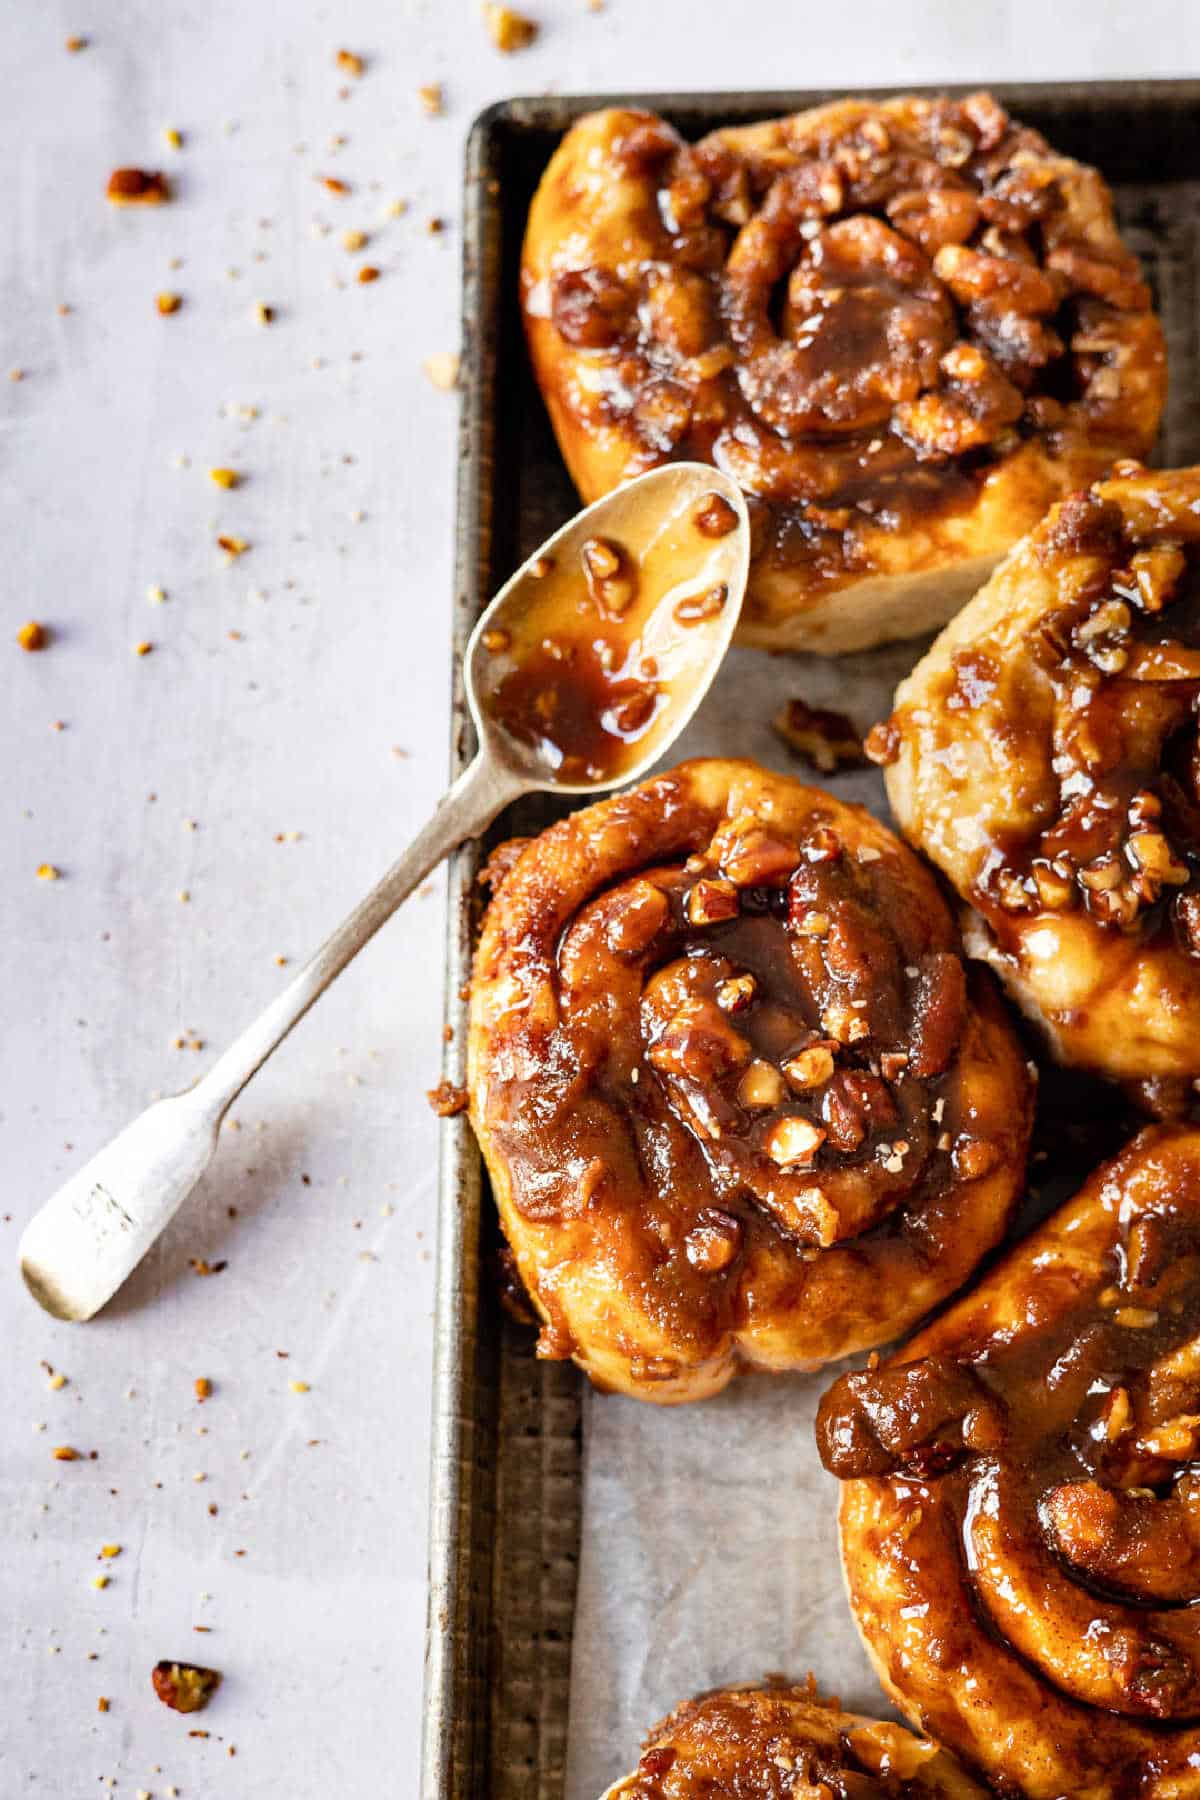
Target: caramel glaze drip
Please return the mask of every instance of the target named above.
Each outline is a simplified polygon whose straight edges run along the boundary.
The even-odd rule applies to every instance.
[[[970,897],[1005,947],[1011,940],[1010,920],[1045,909],[1060,912],[1082,909],[1099,924],[1148,943],[1170,940],[1200,958],[1200,758],[1195,714],[1200,696],[1200,546],[1195,521],[1172,512],[1124,514],[1117,502],[1088,491],[1065,501],[1039,552],[1044,563],[1059,570],[1060,603],[1041,620],[1032,655],[1053,689],[1053,771],[1058,791],[1057,812],[1030,833],[998,839],[982,866]],[[965,712],[995,691],[999,672],[985,652],[960,651],[946,708]]]
[[[1074,172],[1088,191],[1074,207],[1063,198],[1063,169],[1038,133],[1014,123],[990,95],[978,93],[963,100],[903,101],[881,108],[845,107],[841,119],[806,132],[785,120],[773,149],[733,130],[688,145],[662,119],[635,113],[615,152],[620,175],[646,181],[647,204],[637,223],[657,238],[657,253],[639,264],[559,269],[545,303],[559,335],[593,362],[607,415],[636,431],[650,463],[668,455],[714,460],[741,482],[750,499],[757,557],[851,571],[861,559],[857,533],[866,524],[905,530],[926,515],[969,508],[988,469],[1026,440],[1040,438],[1052,453],[1080,436],[1128,452],[1141,436],[1118,405],[1116,370],[1151,303],[1134,258],[1119,244],[1107,192],[1092,170]]]
[[[968,1297],[887,1363],[837,1380],[820,1403],[816,1438],[826,1468],[855,1486],[855,1523],[843,1542],[857,1611],[905,1700],[911,1659],[895,1655],[893,1618],[880,1642],[874,1587],[878,1569],[916,1571],[904,1597],[937,1593],[923,1611],[927,1665],[972,1680],[982,1718],[984,1673],[1008,1703],[1006,1679],[1018,1683],[1012,1710],[1035,1717],[1028,1690],[1042,1692],[1041,1740],[1073,1758],[1075,1738],[1092,1746],[1071,1790],[1106,1797],[1194,1792],[1154,1782],[1200,1756],[1200,1297],[1200,1133],[1160,1126],[1147,1131]],[[953,1716],[940,1719],[919,1700],[929,1729],[969,1755]],[[984,1772],[1014,1774],[994,1731],[996,1767],[984,1760]],[[863,1525],[863,1519],[906,1520],[893,1530]],[[1026,1768],[1021,1791],[1043,1793]],[[1138,1723],[1165,1735],[1138,1736]]]

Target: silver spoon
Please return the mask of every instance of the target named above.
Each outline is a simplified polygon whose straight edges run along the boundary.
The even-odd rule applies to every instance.
[[[749,559],[749,528],[745,504],[736,484],[708,465],[678,462],[649,472],[584,510],[548,540],[501,589],[472,632],[463,660],[466,690],[480,750],[404,854],[267,1008],[192,1088],[153,1104],[58,1190],[29,1223],[20,1242],[20,1270],[33,1297],[54,1317],[89,1320],[124,1282],[193,1189],[213,1155],[221,1122],[234,1100],[305,1012],[421,881],[459,844],[483,831],[507,803],[532,790],[591,795],[637,778],[666,750],[693,716],[728,648],[745,590]],[[566,761],[552,734],[522,733],[524,718],[510,706],[511,680],[526,653],[534,655],[565,619],[583,649],[601,633],[619,646],[607,665],[631,670],[625,693],[650,697],[610,723],[602,741],[619,753],[603,766],[586,757]],[[603,579],[614,545],[624,554],[615,580]],[[712,522],[714,507],[724,534],[704,535],[695,521]],[[584,586],[584,552],[601,577]],[[634,599],[626,574],[640,569]],[[694,603],[705,595],[717,597],[714,606]]]

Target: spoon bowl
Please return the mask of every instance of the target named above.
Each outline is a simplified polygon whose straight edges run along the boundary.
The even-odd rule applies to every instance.
[[[730,645],[745,592],[750,562],[750,533],[745,499],[735,482],[708,464],[666,464],[622,486],[577,514],[526,560],[494,598],[473,629],[464,657],[465,688],[482,747],[530,785],[581,796],[638,779],[669,747],[693,717]],[[606,581],[588,568],[597,546],[618,565]],[[559,702],[557,713],[545,704],[552,694]],[[715,516],[718,529],[696,523]],[[571,750],[584,742],[592,757]]]

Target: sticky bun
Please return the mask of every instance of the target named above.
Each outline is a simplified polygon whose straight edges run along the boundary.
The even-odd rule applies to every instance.
[[[706,760],[689,763],[562,820],[505,863],[483,925],[472,981],[468,1067],[471,1114],[518,1271],[543,1322],[542,1355],[574,1358],[599,1386],[666,1403],[706,1397],[724,1386],[740,1363],[778,1370],[810,1367],[893,1337],[959,1286],[1003,1233],[1022,1182],[1032,1106],[1027,1069],[986,972],[966,977],[953,921],[931,875],[898,839],[863,810],[746,762]]]
[[[935,862],[974,911],[967,932],[967,949],[993,965],[1023,1008],[1042,1025],[1057,1058],[1132,1084],[1149,1083],[1162,1102],[1200,1075],[1200,622],[1200,469],[1161,473],[1120,464],[1113,477],[1066,499],[1008,559],[899,687],[893,718],[871,734],[867,748],[885,764],[889,799],[903,833]]]
[[[1115,225],[1110,192],[1096,170],[1056,153],[1038,132],[1014,122],[988,93],[957,99],[842,100],[786,119],[716,131],[692,145],[654,114],[618,108],[581,118],[552,157],[531,208],[522,261],[522,303],[533,366],[570,473],[586,501],[670,457],[709,458],[740,483],[751,501],[756,555],[740,636],[761,646],[841,652],[918,634],[943,623],[1054,499],[1100,475],[1117,456],[1145,456],[1156,435],[1166,387],[1163,339],[1146,286]]]
[[[984,1774],[997,1792],[1042,1800],[1193,1800],[1200,1792],[1200,1250],[1200,1131],[1154,1125],[1091,1177],[1079,1194],[950,1309],[884,1364],[838,1380],[821,1403],[817,1437],[825,1465],[845,1480],[841,1505],[842,1548],[852,1608],[885,1687],[907,1715]]]
[[[737,1796],[737,1800],[982,1800],[983,1792],[940,1747],[897,1726],[841,1710],[836,1701],[821,1703],[811,1685],[805,1688],[774,1685],[720,1689],[679,1706],[648,1734],[637,1770],[610,1788],[602,1800],[716,1800],[716,1796]]]

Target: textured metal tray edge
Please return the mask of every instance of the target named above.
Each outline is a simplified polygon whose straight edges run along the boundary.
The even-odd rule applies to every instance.
[[[482,1164],[464,1115],[446,1126],[440,1161],[430,1502],[429,1569],[421,1772],[421,1800],[480,1800],[487,1793],[488,1665],[492,1581],[490,1563],[481,1567],[481,1546],[490,1557],[495,1498],[492,1474],[495,1420],[488,1416],[485,1390],[495,1346],[483,1345],[478,1327],[481,1295]],[[562,131],[585,111],[609,104],[637,104],[699,128],[718,118],[751,119],[796,110],[834,98],[844,89],[771,92],[518,97],[491,106],[476,119],[468,140],[464,169],[462,410],[458,440],[451,769],[457,775],[474,750],[474,736],[461,692],[461,653],[490,581],[496,415],[501,219],[495,193],[498,135],[506,130]],[[994,84],[992,91],[1012,110],[1085,98],[1098,114],[1123,105],[1200,107],[1200,79]],[[445,1056],[445,1072],[453,1082],[465,1074],[465,1002],[459,997],[470,972],[473,891],[480,858],[477,846],[466,846],[450,866],[446,967],[446,1018],[454,1033]],[[916,93],[966,93],[981,83],[904,87]],[[862,94],[897,92],[890,83]]]

